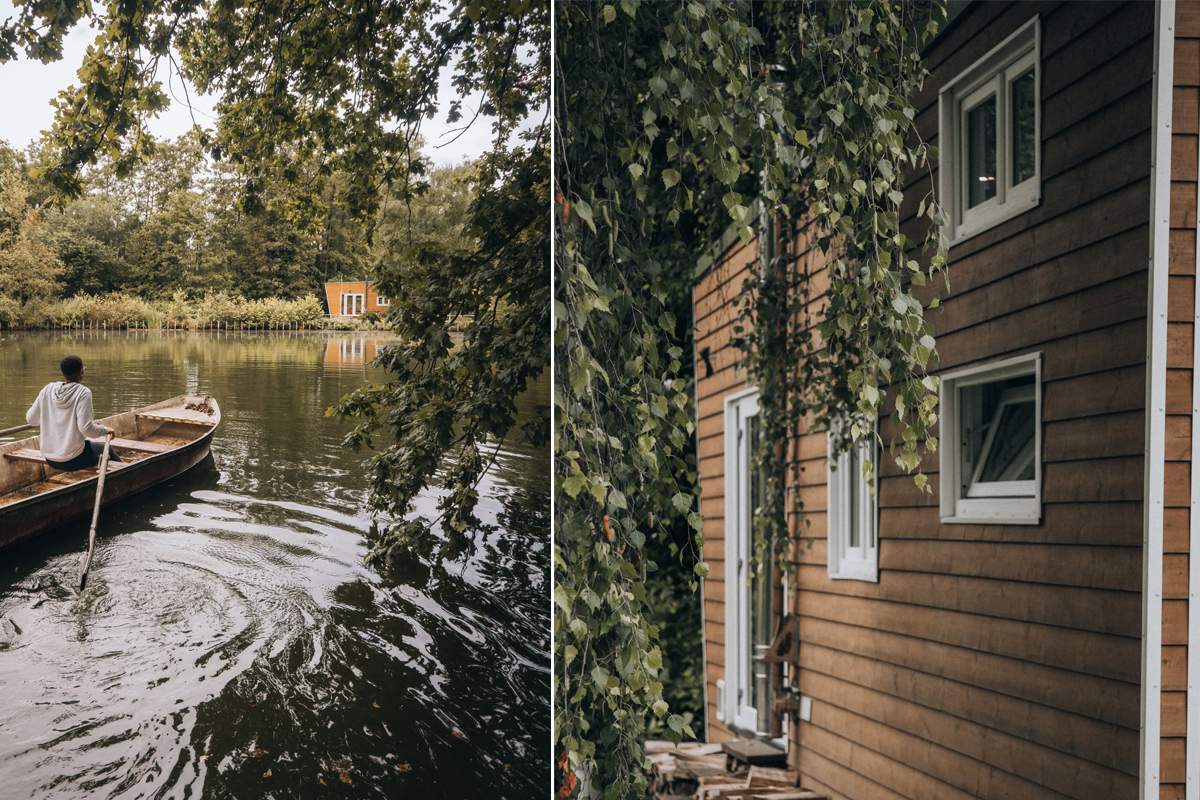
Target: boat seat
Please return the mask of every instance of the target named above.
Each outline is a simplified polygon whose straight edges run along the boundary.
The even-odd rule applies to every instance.
[[[209,427],[216,423],[212,416],[200,411],[182,408],[171,408],[158,411],[137,412],[136,416],[141,419],[165,422],[171,422]]]
[[[173,445],[118,438],[114,438],[111,443],[112,448],[152,454],[156,454],[173,449]],[[4,454],[9,460],[37,463],[47,463],[45,458],[39,450],[31,448],[24,448]]]
[[[4,454],[5,458],[15,461],[21,461],[37,463],[47,463],[39,450],[28,448],[23,448],[10,452]]]

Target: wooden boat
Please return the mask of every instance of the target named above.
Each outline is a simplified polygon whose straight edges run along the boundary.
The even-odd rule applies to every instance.
[[[209,453],[212,436],[222,416],[216,400],[206,396],[184,395],[98,420],[116,432],[111,447],[124,461],[109,463],[103,501],[104,507],[175,477],[204,460]],[[95,468],[63,472],[50,467],[40,453],[40,438],[35,436],[0,445],[0,548],[45,533],[77,518],[86,517],[92,512],[99,469]]]

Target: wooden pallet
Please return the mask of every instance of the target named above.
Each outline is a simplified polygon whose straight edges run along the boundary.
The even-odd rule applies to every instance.
[[[660,800],[786,800],[827,800],[826,796],[800,787],[800,775],[795,770],[758,766],[733,765],[729,770],[728,748],[719,744],[685,743],[678,745],[669,742],[647,741],[646,750],[651,767],[654,796]]]

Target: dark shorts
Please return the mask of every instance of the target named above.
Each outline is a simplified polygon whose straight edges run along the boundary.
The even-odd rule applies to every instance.
[[[46,459],[48,464],[58,470],[68,471],[94,467],[99,464],[103,450],[103,442],[87,440],[83,451],[75,457],[67,461],[63,462]],[[109,460],[119,462],[120,458],[110,446]]]

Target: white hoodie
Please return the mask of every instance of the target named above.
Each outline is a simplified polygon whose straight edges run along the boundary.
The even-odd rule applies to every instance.
[[[68,461],[83,452],[85,445],[85,437],[102,437],[112,430],[96,423],[94,417],[92,392],[82,384],[57,381],[46,385],[41,391],[26,415],[27,423],[40,427],[40,448],[44,457],[53,461]]]

